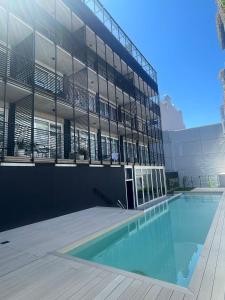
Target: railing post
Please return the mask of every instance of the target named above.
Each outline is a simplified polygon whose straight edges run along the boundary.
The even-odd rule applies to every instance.
[[[34,142],[35,144],[34,137],[34,118],[35,112],[34,114],[35,100],[35,76],[36,70],[35,66],[36,46],[35,37],[36,23],[34,19],[33,22],[33,54],[32,71],[32,105],[31,110],[32,108],[31,125],[31,161],[34,162]]]
[[[55,147],[56,145],[55,154],[55,162],[57,165],[58,159],[58,124],[57,99],[57,93],[58,89],[57,78],[58,77],[57,72],[57,47],[56,42],[57,38],[56,23],[56,8],[57,8],[56,4],[56,0],[54,0],[54,38],[54,47],[55,57],[53,57],[54,62],[55,62],[54,66],[55,76],[55,83],[54,88],[55,86],[54,93],[54,104],[55,122],[55,128],[54,132],[55,138]]]
[[[6,92],[7,94],[6,88],[7,90],[8,72],[9,54],[9,15],[10,5],[10,1],[7,1],[7,12],[6,31],[6,51],[5,60],[4,85],[4,91],[3,100],[4,104],[3,121],[3,139],[2,146],[1,161],[4,161],[5,159],[5,142],[6,136],[5,138],[6,130],[6,121],[5,123],[6,117]]]

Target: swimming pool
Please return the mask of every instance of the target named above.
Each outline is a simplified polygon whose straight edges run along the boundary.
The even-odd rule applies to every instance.
[[[156,206],[140,217],[76,248],[67,253],[79,258],[125,270],[183,286],[187,288],[197,263],[219,202],[221,198],[222,194],[218,193],[185,193],[170,201],[166,201]]]

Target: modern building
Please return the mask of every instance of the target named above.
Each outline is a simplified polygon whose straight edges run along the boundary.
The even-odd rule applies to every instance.
[[[55,190],[60,187],[60,192],[55,192],[53,199],[60,197],[74,197],[76,201],[82,203],[79,207],[73,204],[72,211],[100,204],[120,205],[130,208],[140,206],[162,196],[166,193],[159,95],[156,72],[111,16],[97,0],[22,0],[0,0],[0,153],[1,159],[0,174],[3,179],[1,186],[10,178],[15,184],[15,193],[22,193],[21,198],[29,198],[18,182],[23,182],[32,194],[36,180],[46,191],[51,182]],[[32,171],[20,171],[29,166],[33,166]],[[86,187],[81,192],[80,178]],[[37,200],[41,197],[47,198],[44,191]],[[72,210],[68,203],[67,211]],[[86,197],[95,199],[86,201]],[[6,190],[5,197],[9,197]]]
[[[180,130],[185,129],[185,123],[184,125],[183,115],[182,111],[177,109],[176,107],[172,102],[172,100],[170,96],[167,95],[161,100],[160,105],[161,114],[162,124],[162,129],[163,131],[170,130]]]
[[[225,49],[225,1],[223,0],[217,0],[218,10],[217,17],[216,22],[217,20],[217,27],[218,35],[221,47],[223,48],[221,49]]]

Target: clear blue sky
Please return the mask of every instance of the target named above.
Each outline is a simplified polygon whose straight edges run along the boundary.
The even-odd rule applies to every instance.
[[[187,128],[192,127],[219,122],[220,120],[220,113],[219,108],[222,102],[222,87],[218,77],[219,70],[224,66],[224,54],[220,47],[216,30],[216,6],[214,0],[191,0],[187,1],[175,0],[101,0],[102,3],[150,62],[157,71],[159,87],[161,96],[168,93],[172,98],[176,106],[183,111],[184,118]]]

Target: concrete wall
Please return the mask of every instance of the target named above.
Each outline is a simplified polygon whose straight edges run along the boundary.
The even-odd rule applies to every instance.
[[[164,146],[166,166],[166,171],[178,171],[180,178],[184,176],[216,175],[221,173],[225,173],[225,138],[223,134],[222,125],[220,124],[211,125],[195,128],[176,131],[166,131],[163,133],[164,141]]]

